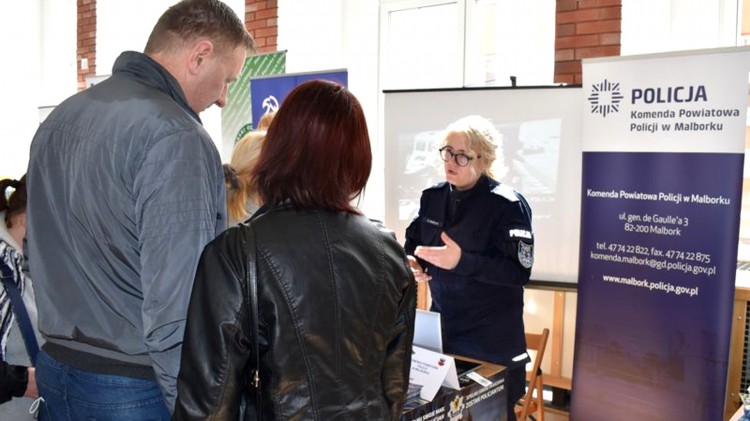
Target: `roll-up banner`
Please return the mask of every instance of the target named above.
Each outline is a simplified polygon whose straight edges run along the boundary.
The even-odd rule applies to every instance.
[[[222,110],[222,143],[226,151],[230,154],[236,142],[253,129],[253,114],[263,114],[259,110],[254,113],[251,107],[250,92],[251,78],[255,77],[284,74],[286,65],[286,51],[280,51],[250,56],[246,58],[245,63],[237,80],[229,85],[226,103]]]
[[[259,121],[263,114],[277,111],[281,103],[288,93],[298,85],[306,81],[316,79],[321,79],[336,82],[344,86],[348,86],[348,73],[346,69],[306,73],[286,74],[282,75],[253,78],[250,91],[250,96],[252,105],[253,113],[252,117],[253,127],[257,127]]]
[[[571,418],[579,421],[600,420],[722,420],[723,413],[737,254],[750,64],[750,48],[734,48],[639,56],[583,60],[583,173],[578,302]]]

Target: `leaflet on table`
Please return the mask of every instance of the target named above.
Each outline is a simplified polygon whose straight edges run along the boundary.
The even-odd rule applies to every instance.
[[[425,349],[417,346],[413,346],[412,355],[410,377],[410,383],[422,386],[420,394],[421,398],[431,402],[442,385],[452,389],[459,390],[460,388],[456,370],[455,359],[450,356]]]

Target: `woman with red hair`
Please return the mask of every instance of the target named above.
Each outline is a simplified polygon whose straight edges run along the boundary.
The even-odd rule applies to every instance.
[[[351,203],[363,191],[371,170],[371,149],[365,118],[358,100],[344,87],[334,83],[317,80],[298,85],[285,99],[268,131],[253,174],[262,206],[247,223],[228,230],[205,248],[198,268],[188,314],[178,385],[178,401],[173,420],[211,419],[238,420],[242,399],[247,403],[245,419],[398,420],[408,386],[416,295],[415,282],[403,251],[392,232],[369,220]]]

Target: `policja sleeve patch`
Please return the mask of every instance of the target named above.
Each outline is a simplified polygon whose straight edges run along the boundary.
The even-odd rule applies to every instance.
[[[522,238],[530,240],[533,238],[531,232],[527,230],[523,229],[513,229],[509,230],[509,237],[512,238]]]

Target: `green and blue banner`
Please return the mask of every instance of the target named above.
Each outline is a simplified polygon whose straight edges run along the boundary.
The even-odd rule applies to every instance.
[[[292,89],[303,82],[314,79],[322,79],[336,82],[344,86],[348,86],[348,74],[346,70],[335,70],[321,72],[290,74],[253,78],[251,86],[250,98],[252,103],[253,115],[253,127],[257,127],[259,119],[263,114],[276,111],[283,100]]]
[[[227,103],[222,109],[222,144],[227,146],[230,151],[234,144],[246,133],[255,127],[252,123],[254,114],[251,105],[250,90],[252,78],[262,76],[284,74],[286,65],[286,51],[281,51],[250,56],[246,60],[244,66],[237,80],[230,85],[227,97]],[[261,112],[256,110],[255,114]]]

